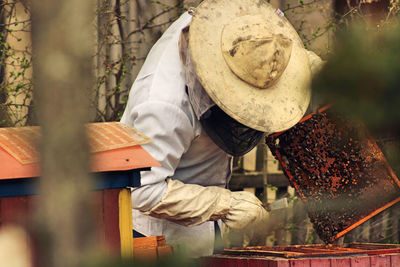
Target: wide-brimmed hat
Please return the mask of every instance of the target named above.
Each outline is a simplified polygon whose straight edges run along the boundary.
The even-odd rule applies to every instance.
[[[265,1],[257,0],[204,0],[194,11],[189,33],[189,44],[190,54],[196,75],[209,96],[227,114],[239,122],[254,129],[269,133],[278,132],[289,128],[296,124],[302,117],[307,109],[310,99],[311,70],[308,56],[301,40],[294,28],[282,14]]]

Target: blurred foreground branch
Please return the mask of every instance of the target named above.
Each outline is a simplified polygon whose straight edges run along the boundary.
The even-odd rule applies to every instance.
[[[34,64],[34,81],[38,106],[38,114],[39,122],[42,128],[42,139],[40,145],[42,161],[42,174],[40,182],[40,201],[37,216],[36,228],[40,261],[39,266],[81,266],[82,255],[88,252],[90,244],[92,224],[88,210],[88,193],[89,187],[87,142],[85,134],[84,124],[87,120],[88,108],[87,90],[91,89],[92,81],[92,62],[91,58],[93,45],[90,41],[92,40],[92,24],[94,5],[93,1],[66,0],[62,1],[32,1],[32,32],[33,50],[35,55]]]

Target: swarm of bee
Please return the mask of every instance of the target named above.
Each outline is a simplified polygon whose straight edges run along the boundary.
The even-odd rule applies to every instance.
[[[332,243],[340,233],[358,221],[399,196],[400,191],[395,182],[395,178],[382,153],[368,133],[363,124],[355,122],[331,112],[326,112],[315,114],[281,134],[268,136],[266,141],[273,154],[280,162],[291,184],[300,196],[307,204],[309,217],[320,238],[327,243]]]

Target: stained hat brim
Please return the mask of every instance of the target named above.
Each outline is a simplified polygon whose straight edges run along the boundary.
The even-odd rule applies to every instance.
[[[282,18],[275,14],[275,9],[265,1],[253,0],[205,0],[197,7],[190,26],[189,35],[189,44],[190,54],[196,74],[201,84],[212,99],[224,112],[244,125],[263,132],[272,133],[285,130],[296,124],[303,116],[310,102],[310,95],[311,71],[307,53],[299,36],[296,31],[286,18]],[[293,41],[292,53],[288,65],[277,83],[266,89],[260,89],[252,86],[237,77],[230,69],[224,59],[221,49],[221,37],[224,26],[244,15],[264,16],[266,24],[270,25],[270,29],[273,33],[285,35]]]

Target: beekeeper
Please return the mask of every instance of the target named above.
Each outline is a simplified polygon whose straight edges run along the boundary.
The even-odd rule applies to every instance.
[[[232,156],[241,156],[256,146],[266,134],[280,131],[290,128],[302,118],[308,106],[310,98],[311,63],[309,56],[296,32],[286,18],[265,1],[255,0],[205,0],[194,10],[185,13],[169,27],[151,50],[130,92],[128,103],[121,121],[135,128],[150,137],[154,141],[142,147],[163,165],[141,173],[141,186],[133,189],[132,194],[134,230],[146,236],[165,235],[168,243],[185,248],[188,254],[195,257],[213,254],[215,230],[214,221],[221,221],[228,229],[250,236],[258,226],[268,225],[268,213],[254,194],[247,192],[232,192],[226,188],[231,175]]]

